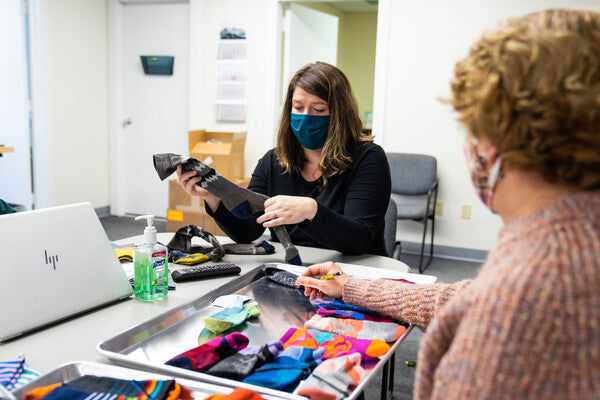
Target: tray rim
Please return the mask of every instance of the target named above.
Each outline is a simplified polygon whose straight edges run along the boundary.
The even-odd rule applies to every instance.
[[[213,289],[198,297],[166,311],[148,320],[134,326],[114,336],[99,343],[96,347],[97,353],[121,365],[152,372],[167,374],[174,377],[178,377],[235,388],[240,387],[252,390],[261,393],[287,399],[306,400],[306,397],[278,390],[245,383],[230,379],[222,378],[200,372],[193,371],[154,362],[143,362],[135,360],[123,354],[108,350],[102,346],[123,336],[140,330],[154,322],[165,320],[166,316],[178,310],[186,310],[192,308],[196,311],[200,310],[193,305],[205,298],[213,300],[229,287],[238,288],[232,290],[234,291],[256,280],[256,276],[264,273],[264,267],[286,264],[278,262],[272,262],[258,265],[249,271],[230,281]],[[400,337],[391,344],[387,353],[379,357],[379,361],[368,372],[369,379],[363,379],[346,399],[355,399],[364,388],[383,367],[388,363],[400,344],[412,330],[414,325],[410,325]],[[142,340],[147,340],[160,332],[158,331]],[[187,314],[179,322],[193,315]],[[121,350],[123,352],[132,347],[132,345]]]

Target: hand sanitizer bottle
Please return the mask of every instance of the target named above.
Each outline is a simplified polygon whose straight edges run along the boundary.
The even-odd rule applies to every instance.
[[[157,242],[157,231],[153,224],[154,215],[142,215],[135,218],[135,220],[146,219],[148,224],[144,231],[144,243],[134,247],[134,291],[136,298],[146,301],[153,301],[165,298],[168,292],[168,275],[167,248]]]

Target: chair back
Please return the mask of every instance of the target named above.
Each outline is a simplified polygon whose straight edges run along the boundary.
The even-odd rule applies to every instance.
[[[396,242],[397,215],[397,207],[395,201],[392,199],[390,199],[386,212],[385,216],[384,235],[384,241],[388,257],[392,257],[394,250]]]
[[[392,185],[391,188],[392,193],[407,195],[419,195],[426,194],[437,177],[437,161],[435,157],[428,155],[420,154],[398,153],[387,153],[387,156],[390,168]]]

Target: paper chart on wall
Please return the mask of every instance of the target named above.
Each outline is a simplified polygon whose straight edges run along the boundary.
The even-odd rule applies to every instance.
[[[335,262],[347,275],[363,279],[367,279],[370,280],[383,278],[388,279],[404,279],[411,282],[421,284],[428,284],[435,283],[437,277],[429,275],[417,274],[381,268],[370,267],[366,266]],[[306,269],[306,267],[287,264],[281,264],[276,267],[300,276]]]

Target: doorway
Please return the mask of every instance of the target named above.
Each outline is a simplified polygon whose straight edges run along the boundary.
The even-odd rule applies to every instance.
[[[297,69],[308,63],[318,61],[324,61],[335,65],[343,71],[348,78],[358,102],[360,115],[363,120],[363,127],[371,130],[375,88],[375,65],[378,25],[378,1],[359,1],[349,0],[347,1],[318,2],[306,1],[288,1],[280,3],[283,11],[282,36],[283,47],[281,60],[282,68],[279,105],[283,102],[288,82]]]
[[[159,3],[119,2],[112,0],[110,16],[112,28],[115,34],[111,41],[111,54],[115,61],[111,68],[114,78],[111,82],[111,148],[114,158],[111,162],[111,215],[127,215],[151,214],[161,217],[166,217],[168,198],[168,182],[161,182],[153,168],[152,154],[168,152],[186,154],[188,150],[189,79],[190,15],[188,3]],[[172,74],[145,73],[140,56],[173,56],[173,67]]]
[[[0,17],[0,46],[3,56],[0,62],[0,69],[3,74],[3,83],[0,98],[0,161],[0,199],[5,200],[19,210],[30,210],[32,206],[32,178],[31,165],[32,161],[29,83],[28,75],[29,67],[27,54],[28,50],[27,35],[28,15],[27,4],[21,1],[2,2]]]

